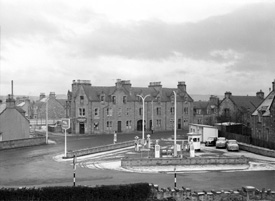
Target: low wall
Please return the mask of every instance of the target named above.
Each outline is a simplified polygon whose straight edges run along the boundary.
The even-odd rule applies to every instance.
[[[274,157],[275,159],[275,150],[267,149],[262,147],[254,146],[252,145],[239,142],[238,142],[240,149],[250,152],[266,156],[270,157]]]
[[[252,200],[259,200],[264,201],[271,200],[275,200],[275,192],[264,188],[260,190],[252,186],[244,186],[240,189],[228,190],[215,190],[207,191],[203,190],[199,191],[193,191],[192,189],[183,187],[179,188],[161,188],[160,190],[158,185],[151,184],[151,200],[158,200],[162,201],[166,200],[185,201],[208,201],[233,200],[237,201]]]
[[[191,157],[185,158],[140,158],[134,159],[136,158],[123,158],[121,162],[121,166],[123,167],[142,166],[151,166],[172,165],[207,165],[216,164],[214,165],[223,164],[248,164],[248,160],[247,158],[242,156],[243,157],[199,157],[189,158]]]
[[[71,158],[75,155],[76,156],[82,156],[97,153],[113,150],[127,147],[134,146],[134,139],[133,141],[129,141],[113,144],[100,146],[98,147],[89,148],[78,150],[71,151],[67,152],[67,157],[65,158]]]
[[[14,140],[5,141],[1,141],[0,144],[0,150],[3,149],[7,149],[23,147],[38,145],[46,144],[46,138],[44,137],[38,137],[34,138],[30,138]]]

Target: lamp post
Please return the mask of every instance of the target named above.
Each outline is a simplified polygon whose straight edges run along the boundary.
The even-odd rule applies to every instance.
[[[48,144],[48,104],[49,98],[50,97],[46,98],[46,144]]]
[[[173,91],[174,95],[174,157],[177,157],[177,151],[176,136],[176,110],[177,112],[176,108],[176,104],[177,100],[176,99],[176,95],[177,95],[175,91]]]
[[[143,105],[143,113],[142,126],[142,139],[144,142],[144,112],[145,114],[144,109],[145,105],[144,100],[145,102],[146,97],[151,96],[149,94],[144,97],[140,96],[142,95],[136,95],[138,96],[142,99]]]

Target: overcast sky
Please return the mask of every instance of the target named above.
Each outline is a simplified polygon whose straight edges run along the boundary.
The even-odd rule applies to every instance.
[[[38,0],[0,0],[1,47],[0,86],[0,95],[6,95],[11,93],[11,79],[14,83],[14,94],[38,96],[42,92],[47,93],[66,94],[71,88],[72,79],[91,80],[92,85],[99,86],[114,86],[117,79],[130,80],[133,87],[147,87],[150,82],[161,81],[163,87],[176,87],[179,81],[186,81],[188,94],[205,94],[222,95],[227,91],[231,91],[233,95],[253,95],[261,89],[267,95],[272,82],[275,78],[275,1],[265,0],[98,0]]]

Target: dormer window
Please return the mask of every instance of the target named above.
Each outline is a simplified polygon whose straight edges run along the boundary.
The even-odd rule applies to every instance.
[[[123,103],[126,104],[127,102],[127,96],[123,96]]]
[[[105,102],[105,95],[101,95],[100,97],[100,101],[103,102]]]
[[[84,96],[80,96],[80,103],[84,103]]]
[[[112,96],[112,100],[113,104],[116,104],[116,96]]]

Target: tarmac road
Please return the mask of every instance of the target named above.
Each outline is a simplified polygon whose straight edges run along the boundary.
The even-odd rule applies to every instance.
[[[55,160],[57,156],[64,153],[64,137],[50,135],[50,140],[55,141],[55,144],[0,151],[0,187],[38,186],[69,185],[73,185],[73,168],[71,160],[60,162]],[[209,171],[183,172],[177,174],[177,186],[189,187],[195,190],[228,189],[236,189],[246,185],[254,186],[260,189],[263,188],[275,190],[275,170],[273,166],[273,159],[259,157],[261,158],[254,158],[254,162],[261,162],[264,168],[258,168],[258,171],[233,171],[235,170],[223,171],[217,170]],[[107,185],[145,182],[157,184],[161,187],[174,187],[174,175],[167,172],[148,172],[144,173],[103,168],[98,162],[102,160],[98,160],[84,162],[79,161],[76,173],[76,184],[93,186],[98,185]],[[73,149],[77,149],[113,143],[113,135],[100,135],[98,136],[68,136],[68,150]],[[118,135],[118,141],[122,141],[134,139],[135,135]],[[160,138],[169,136],[173,133],[161,133],[157,134],[153,134],[151,138]],[[105,156],[106,161],[111,161],[115,159],[113,155]],[[226,150],[217,150],[226,154]],[[119,157],[121,153],[115,155]],[[270,164],[269,168],[265,168]],[[91,168],[93,166],[96,168]]]

